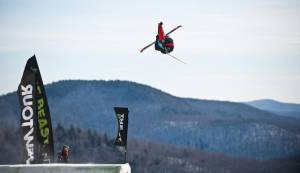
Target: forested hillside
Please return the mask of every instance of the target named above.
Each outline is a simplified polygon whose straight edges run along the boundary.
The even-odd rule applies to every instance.
[[[182,98],[176,97],[154,88],[144,85],[126,81],[84,81],[77,80],[73,81],[62,81],[47,85],[46,90],[52,118],[53,126],[56,127],[58,123],[62,124],[64,128],[68,128],[72,125],[85,130],[90,129],[98,132],[105,133],[110,137],[115,136],[117,129],[116,120],[113,109],[114,106],[124,106],[129,108],[129,136],[158,143],[169,144],[175,145],[179,147],[223,153],[234,157],[238,157],[262,160],[289,158],[300,155],[300,120],[281,116],[240,103]],[[18,99],[16,93],[11,93],[0,97],[0,125],[4,128],[15,128],[19,127],[20,113]]]

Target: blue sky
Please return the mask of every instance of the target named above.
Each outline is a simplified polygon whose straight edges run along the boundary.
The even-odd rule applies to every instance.
[[[88,1],[62,1],[57,0],[47,1],[18,1],[0,0],[0,94],[15,91],[21,78],[27,58],[36,54],[45,84],[64,79],[97,79],[112,80],[117,79],[134,81],[155,87],[177,96],[219,100],[242,101],[265,98],[269,98],[287,102],[300,103],[300,1],[294,0],[223,0],[202,1],[198,0],[176,1],[140,1],[136,0],[120,1],[106,1],[102,0]],[[179,24],[184,27],[172,34],[176,46],[173,54],[189,64],[184,65],[155,51],[153,47],[140,54],[139,50],[144,46],[154,40],[158,21],[163,21],[166,32]]]

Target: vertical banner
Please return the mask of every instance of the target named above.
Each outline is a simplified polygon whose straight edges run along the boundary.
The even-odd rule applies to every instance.
[[[127,145],[127,141],[128,123],[128,115],[129,111],[128,108],[120,107],[114,107],[114,108],[118,122],[118,133],[114,144],[120,146],[124,146],[126,149]]]
[[[35,82],[35,74],[33,70],[32,69],[33,65],[29,58],[27,62],[21,81],[21,82],[18,88],[19,101],[21,110],[21,121],[22,143],[24,150],[23,159],[26,164],[31,164],[36,162],[37,158],[37,149],[36,122],[36,98],[35,91],[36,87]]]
[[[24,152],[23,157],[25,164],[46,163],[52,163],[54,160],[54,153],[53,138],[51,120],[48,104],[44,87],[36,59],[34,54],[27,62],[18,90],[19,99],[21,111],[21,115],[22,141],[24,148]]]

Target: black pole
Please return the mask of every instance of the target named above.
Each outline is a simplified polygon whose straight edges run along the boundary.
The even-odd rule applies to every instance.
[[[125,152],[124,161],[124,165],[126,163],[127,151],[127,146],[125,146]]]

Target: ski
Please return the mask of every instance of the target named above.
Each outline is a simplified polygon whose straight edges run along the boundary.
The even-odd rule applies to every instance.
[[[180,28],[183,26],[181,25],[180,25],[176,27],[167,33],[166,35],[168,35]]]
[[[188,64],[187,63],[172,55],[168,53],[167,55],[168,55],[174,59],[184,64]]]
[[[140,54],[141,53],[146,49],[155,44],[155,41],[151,43],[140,50]]]
[[[155,45],[155,41],[151,43],[140,50],[140,54],[141,53],[146,49],[153,45],[154,43]],[[183,26],[181,25],[180,25],[176,27],[167,33],[166,35],[168,35],[180,28]]]

